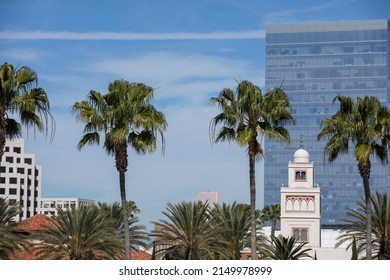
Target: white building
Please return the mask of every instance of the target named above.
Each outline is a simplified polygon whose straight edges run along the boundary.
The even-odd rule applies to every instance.
[[[78,208],[83,205],[95,205],[95,201],[86,199],[76,198],[41,198],[41,186],[42,166],[36,165],[35,154],[26,154],[24,150],[24,139],[17,139],[15,140],[7,140],[4,153],[0,167],[0,198],[6,198],[11,203],[19,202],[22,208],[22,213],[15,219],[18,221],[24,220],[37,214],[56,215],[58,212],[57,208],[69,209],[74,208]]]
[[[39,206],[37,210],[38,214],[44,214],[50,216],[59,214],[58,213],[58,209],[63,209],[65,210],[75,208],[79,208],[82,206],[90,206],[95,205],[95,201],[93,200],[84,199],[78,198],[41,198],[39,204]]]
[[[6,141],[5,151],[0,166],[0,198],[7,198],[12,203],[19,202],[22,208],[22,212],[17,219],[19,221],[30,217],[37,214],[38,201],[41,195],[41,181],[42,171],[41,166],[36,165],[35,156],[34,154],[26,154],[24,150],[24,139],[19,139],[11,141]]]
[[[294,161],[288,163],[288,187],[281,187],[281,233],[285,236],[294,236],[298,241],[307,242],[311,246],[321,246],[320,207],[320,187],[314,187],[314,163],[309,161],[309,155],[307,151],[302,148],[294,152]]]
[[[320,196],[320,188],[314,186],[314,163],[309,161],[309,153],[301,147],[294,154],[294,161],[288,163],[288,187],[281,187],[281,234],[286,237],[293,236],[300,242],[308,242],[307,246],[313,249],[309,252],[313,258],[315,254],[318,260],[350,260],[352,254],[351,249],[346,249],[345,245],[335,249],[336,239],[340,231],[328,230],[321,230]]]

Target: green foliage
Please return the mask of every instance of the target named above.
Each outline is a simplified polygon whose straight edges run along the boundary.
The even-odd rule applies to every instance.
[[[5,63],[0,66],[0,136],[3,140],[6,137],[13,139],[21,136],[21,124],[26,126],[28,130],[31,127],[41,132],[47,133],[51,123],[51,136],[54,137],[55,124],[54,119],[50,113],[50,106],[48,96],[43,88],[37,87],[38,79],[37,75],[31,68],[24,66],[17,70],[12,64]],[[19,115],[20,122],[8,117],[12,115]],[[4,151],[4,143],[0,143],[0,151]]]
[[[258,136],[274,140],[278,140],[287,145],[290,141],[289,132],[283,127],[284,125],[294,123],[291,113],[291,107],[289,103],[287,94],[281,88],[276,88],[263,95],[259,87],[254,85],[250,82],[245,80],[238,83],[235,91],[226,88],[221,91],[217,97],[211,98],[211,104],[217,106],[221,112],[213,118],[210,123],[209,132],[212,143],[217,143],[222,141],[235,142],[240,146],[247,148],[249,159],[250,181],[250,202],[251,224],[251,255],[252,259],[256,259],[256,215],[255,196],[256,191],[255,178],[255,158],[259,159],[263,154],[263,148],[258,140]]]
[[[276,224],[279,219],[280,221],[281,209],[279,204],[275,205],[267,205],[262,209],[260,219],[263,222],[270,220],[271,222],[271,236],[274,236],[275,234]]]
[[[215,240],[216,233],[214,229],[213,222],[210,209],[207,203],[198,202],[183,202],[176,204],[168,203],[167,210],[162,213],[168,220],[161,219],[157,222],[154,222],[155,228],[152,234],[155,238],[156,254],[163,254],[164,259],[182,259],[189,260],[212,259],[218,258],[224,254],[225,248],[221,241]]]
[[[72,109],[78,120],[82,121],[86,124],[84,128],[84,135],[78,144],[78,149],[82,149],[86,144],[99,144],[101,136],[104,135],[104,148],[108,154],[115,155],[119,144],[127,144],[137,152],[141,154],[150,153],[156,149],[157,134],[161,136],[164,148],[164,140],[163,133],[167,127],[166,119],[163,114],[155,109],[150,103],[153,98],[153,89],[145,84],[139,83],[132,83],[122,80],[117,80],[109,84],[108,89],[108,93],[104,94],[91,90],[86,100],[74,104]]]
[[[162,146],[164,152],[165,145],[163,133],[167,127],[167,123],[164,115],[153,107],[150,102],[153,98],[153,89],[145,84],[139,83],[132,83],[122,80],[117,80],[109,84],[108,89],[108,93],[104,94],[91,90],[84,101],[74,103],[72,110],[77,119],[85,123],[84,134],[76,147],[80,150],[86,145],[100,144],[100,137],[104,138],[104,150],[110,155],[115,156],[115,163],[119,176],[119,183],[122,207],[123,211],[123,219],[125,243],[125,251],[126,259],[130,259],[130,247],[129,218],[126,195],[125,175],[128,165],[128,145],[139,154],[152,153],[157,148],[157,136],[161,136]]]
[[[356,103],[352,98],[339,95],[335,98],[334,102],[338,101],[340,104],[340,109],[330,118],[324,119],[321,124],[322,130],[318,136],[318,140],[325,138],[328,140],[324,150],[324,155],[328,156],[327,161],[332,162],[337,159],[338,155],[344,153],[348,153],[350,141],[354,146],[354,155],[359,164],[366,164],[371,155],[376,155],[383,163],[387,163],[387,152],[386,143],[383,142],[385,135],[389,135],[390,121],[390,112],[386,106],[382,106],[379,100],[375,97],[369,97],[357,98]]]
[[[15,222],[15,217],[20,214],[21,210],[18,204],[10,204],[8,199],[0,198],[0,260],[6,260],[11,258],[16,251],[20,249],[19,245],[20,246],[26,246],[27,242],[23,235],[19,234],[17,230],[19,223]]]
[[[130,242],[132,249],[137,250],[138,246],[147,247],[147,242],[150,240],[146,231],[146,227],[142,225],[139,225],[139,218],[134,215],[135,213],[139,213],[139,210],[136,205],[133,201],[128,201],[128,208],[129,218],[128,222],[129,226],[129,230]],[[123,210],[118,201],[112,204],[102,203],[98,203],[99,210],[106,214],[108,219],[112,219],[114,223],[117,236],[124,240],[124,236],[125,234],[124,230],[123,215]]]
[[[355,103],[351,97],[337,95],[333,102],[338,101],[340,105],[339,109],[331,118],[327,118],[322,121],[321,126],[322,130],[317,137],[318,141],[324,138],[328,140],[324,149],[324,155],[330,163],[336,160],[339,155],[348,153],[349,149],[349,144],[352,143],[354,148],[353,153],[358,165],[358,169],[363,181],[365,196],[366,213],[367,217],[366,222],[366,255],[368,259],[372,259],[372,249],[371,240],[372,236],[371,215],[371,194],[370,190],[371,156],[376,156],[384,165],[388,160],[388,155],[390,124],[390,111],[386,106],[382,106],[379,100],[375,97],[370,97],[366,96],[362,98],[358,97]]]
[[[306,253],[312,250],[309,248],[303,248],[308,242],[297,242],[293,236],[289,237],[285,237],[281,235],[276,237],[271,235],[271,241],[268,241],[268,244],[263,248],[266,259],[277,260],[297,260],[305,258],[312,258]]]
[[[107,213],[93,206],[86,206],[65,211],[59,208],[58,216],[53,217],[54,222],[48,226],[45,230],[32,237],[43,242],[33,243],[32,249],[37,256],[42,259],[48,259],[59,260],[63,259],[76,260],[113,259],[119,259],[123,250],[123,240],[116,234],[114,221],[111,219],[107,219]]]
[[[213,227],[215,227],[217,233],[216,238],[226,244],[227,253],[229,259],[240,259],[240,252],[246,247],[247,247],[250,241],[250,209],[249,205],[243,204],[238,204],[234,202],[232,205],[224,203],[221,205],[216,205],[212,212],[213,222]]]
[[[355,236],[353,236],[352,247],[352,253],[351,260],[358,260],[358,254],[357,249],[356,240]]]
[[[376,196],[371,195],[372,205],[372,235],[373,257],[379,259],[390,259],[390,200],[386,193],[376,193]],[[345,228],[342,229],[342,233],[338,238],[338,242],[335,246],[339,246],[344,243],[348,243],[348,248],[356,246],[356,251],[358,254],[362,252],[366,246],[367,241],[366,236],[366,232],[367,216],[366,211],[365,202],[362,198],[357,204],[359,209],[350,209],[346,212],[349,218],[343,220],[346,224]]]

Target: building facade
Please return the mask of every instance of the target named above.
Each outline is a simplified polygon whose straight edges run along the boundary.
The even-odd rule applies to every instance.
[[[288,186],[280,188],[281,224],[281,234],[286,237],[293,236],[300,242],[307,242],[307,246],[317,247],[321,247],[321,231],[320,220],[321,216],[320,201],[320,188],[314,186],[314,163],[310,161],[308,152],[301,147],[294,154],[294,160],[288,163]]]
[[[0,168],[0,198],[7,198],[12,203],[19,202],[23,210],[17,219],[18,221],[23,220],[37,214],[38,201],[41,196],[41,176],[42,170],[41,166],[35,164],[35,154],[26,154],[24,151],[24,143],[23,139],[19,139],[11,141],[6,140],[5,152],[3,156]]]
[[[77,198],[41,198],[39,202],[39,205],[37,210],[38,214],[42,214],[50,216],[56,216],[58,213],[58,209],[68,210],[69,209],[77,209],[83,206],[94,206],[96,201],[92,200]]]
[[[288,126],[291,138],[291,146],[285,147],[275,141],[265,141],[264,187],[264,204],[278,204],[280,200],[280,188],[287,180],[287,167],[284,163],[289,161],[289,157],[299,146],[300,137],[304,140],[305,148],[311,151],[311,159],[317,163],[315,167],[315,184],[321,188],[321,224],[336,227],[342,223],[341,218],[345,217],[346,208],[356,208],[356,201],[364,197],[363,184],[351,151],[348,155],[339,156],[337,160],[331,164],[324,162],[323,150],[326,140],[318,142],[316,137],[320,131],[320,124],[323,119],[332,116],[338,109],[338,104],[332,101],[338,93],[355,99],[359,96],[376,96],[383,105],[389,106],[390,94],[390,33],[388,20],[369,20],[363,21],[312,23],[267,25],[266,30],[266,66],[265,91],[281,86],[288,95],[296,122],[296,126]],[[373,158],[370,185],[372,191],[384,191],[390,193],[390,178],[389,165],[383,166]]]

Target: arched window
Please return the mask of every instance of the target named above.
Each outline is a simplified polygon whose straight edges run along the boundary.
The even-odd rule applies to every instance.
[[[298,242],[308,242],[308,228],[292,228],[292,233],[294,237],[297,241]]]
[[[308,180],[306,178],[306,172],[304,171],[296,171],[295,174],[295,180],[298,181],[304,181]]]

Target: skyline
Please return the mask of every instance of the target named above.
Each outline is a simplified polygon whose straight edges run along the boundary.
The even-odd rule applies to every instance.
[[[37,164],[42,166],[42,197],[77,197],[109,202],[119,201],[119,185],[113,157],[107,156],[101,146],[87,146],[79,153],[75,147],[82,135],[83,124],[76,121],[70,110],[74,102],[83,100],[91,89],[105,94],[109,83],[117,79],[146,83],[155,89],[154,105],[165,114],[168,124],[165,155],[161,155],[161,145],[153,155],[140,156],[129,150],[129,166],[126,174],[127,200],[134,200],[141,211],[141,223],[150,228],[150,221],[158,221],[168,202],[186,201],[195,199],[198,192],[218,191],[221,202],[234,202],[249,203],[249,181],[246,151],[234,144],[222,143],[212,146],[209,140],[208,129],[211,118],[219,112],[209,104],[210,97],[216,96],[224,87],[235,88],[237,81],[248,80],[259,86],[264,92],[264,32],[266,24],[277,23],[375,19],[390,19],[390,5],[386,0],[380,1],[353,0],[347,1],[301,1],[294,3],[287,1],[276,1],[269,3],[258,1],[199,1],[118,1],[103,3],[70,1],[64,6],[62,1],[49,1],[16,1],[0,3],[0,51],[1,63],[7,62],[17,67],[28,66],[38,73],[39,85],[47,91],[56,123],[56,134],[52,143],[42,135],[24,131],[25,151],[36,155]],[[260,186],[260,164],[256,164],[257,186]],[[260,208],[262,198],[257,195],[257,208]]]

